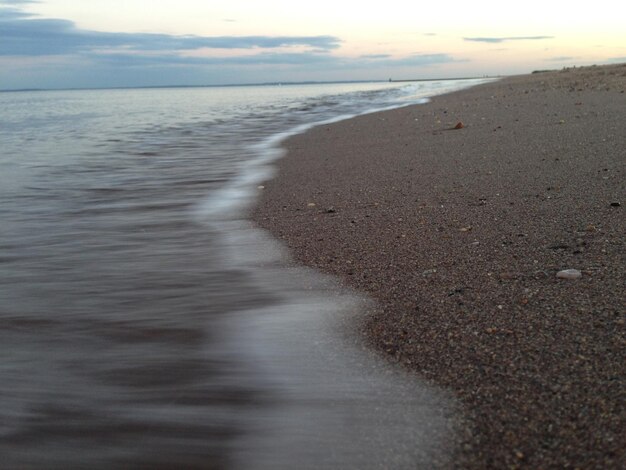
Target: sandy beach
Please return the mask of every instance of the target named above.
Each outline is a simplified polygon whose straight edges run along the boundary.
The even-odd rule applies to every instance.
[[[364,116],[315,128],[286,142],[288,155],[278,163],[278,176],[265,184],[252,220],[287,244],[296,262],[338,276],[346,286],[366,294],[376,302],[359,328],[373,348],[420,377],[454,393],[462,406],[454,464],[458,468],[557,468],[614,469],[626,467],[626,322],[626,127],[626,64],[572,69],[511,77],[435,98],[429,103]],[[578,279],[559,278],[557,272],[575,268]]]

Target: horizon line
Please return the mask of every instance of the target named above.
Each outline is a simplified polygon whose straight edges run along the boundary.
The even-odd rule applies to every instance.
[[[0,93],[52,91],[80,91],[111,90],[154,89],[187,88],[210,88],[233,87],[274,86],[284,86],[319,84],[379,83],[421,82],[424,81],[442,81],[465,80],[488,78],[497,78],[505,76],[503,75],[482,75],[484,76],[466,77],[419,78],[415,79],[394,79],[390,78],[386,80],[381,79],[375,80],[331,80],[327,81],[323,80],[303,81],[280,81],[249,83],[217,84],[189,85],[180,84],[174,85],[152,85],[85,87],[47,88],[16,88],[0,89]]]

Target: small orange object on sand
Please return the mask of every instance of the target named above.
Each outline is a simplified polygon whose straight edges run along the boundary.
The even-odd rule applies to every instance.
[[[462,122],[458,122],[454,127],[453,129],[461,129],[465,127],[463,123]]]

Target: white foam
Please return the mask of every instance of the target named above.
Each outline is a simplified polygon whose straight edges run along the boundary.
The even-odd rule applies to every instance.
[[[447,393],[426,384],[401,369],[391,368],[386,361],[368,349],[354,333],[354,323],[370,305],[370,301],[343,288],[332,277],[321,275],[313,270],[288,264],[287,250],[267,233],[254,228],[250,222],[228,222],[227,250],[234,267],[251,269],[254,284],[278,294],[279,298],[271,307],[240,312],[226,319],[219,331],[228,331],[233,352],[253,365],[254,377],[251,381],[267,400],[266,405],[247,409],[240,421],[247,433],[233,442],[234,469],[294,469],[340,468],[344,469],[411,468],[432,468],[433,461],[444,462],[452,454],[453,440],[449,418],[454,413],[455,401]]]
[[[293,136],[307,131],[314,127],[331,124],[352,118],[356,116],[385,111],[428,102],[430,97],[482,83],[488,80],[472,80],[457,82],[429,82],[429,87],[423,82],[404,86],[414,90],[401,101],[391,105],[367,108],[356,114],[343,114],[317,121],[301,124],[285,131],[276,133],[249,148],[257,157],[242,165],[241,170],[225,187],[210,194],[207,198],[196,205],[194,212],[195,219],[204,223],[213,223],[220,220],[230,220],[242,218],[247,210],[254,204],[257,194],[257,185],[271,178],[275,173],[272,164],[285,155],[285,150],[280,146],[284,141]]]
[[[390,366],[388,362],[367,348],[354,333],[354,325],[371,305],[371,301],[341,287],[335,279],[304,267],[294,267],[284,246],[250,222],[241,220],[245,211],[254,203],[258,184],[273,176],[272,164],[286,152],[279,146],[289,137],[306,131],[313,127],[349,119],[355,115],[345,114],[316,122],[299,125],[271,136],[254,146],[257,158],[244,166],[239,176],[229,185],[199,204],[195,216],[201,221],[217,228],[223,236],[224,254],[231,267],[247,270],[256,285],[276,295],[277,301],[273,306],[235,313],[226,318],[219,330],[225,332],[223,349],[243,357],[251,364],[252,382],[266,392],[269,404],[249,409],[240,418],[242,425],[248,432],[232,444],[233,467],[245,469],[308,469],[327,468],[360,469],[391,468],[397,469],[432,468],[435,459],[440,466],[453,452],[454,439],[450,417],[456,408],[455,400],[444,391],[428,385],[404,371]],[[415,104],[415,100],[397,105],[368,109],[359,115]],[[420,86],[415,86],[418,96],[423,91]],[[427,98],[413,95],[422,103]],[[451,91],[451,87],[444,87],[441,92]]]

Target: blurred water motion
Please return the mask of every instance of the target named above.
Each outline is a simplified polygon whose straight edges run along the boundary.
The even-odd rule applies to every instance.
[[[213,234],[203,228],[181,223],[172,225],[178,236],[161,227],[161,236],[148,245],[125,243],[112,250],[106,236],[91,241],[84,235],[65,250],[57,247],[55,253],[21,253],[14,249],[13,263],[19,263],[26,272],[15,273],[3,282],[3,314],[0,323],[0,343],[2,347],[0,445],[3,468],[22,468],[31,462],[38,468],[92,467],[100,461],[104,469],[114,464],[175,467],[190,464],[220,468],[229,442],[241,433],[238,414],[256,402],[256,388],[243,371],[254,366],[241,360],[238,353],[222,346],[222,332],[217,323],[236,310],[270,305],[275,295],[260,290],[250,282],[248,273],[240,269],[219,269]],[[173,248],[177,239],[197,254],[183,257]],[[101,257],[83,246],[89,245],[108,254]]]
[[[262,469],[321,468],[369,469],[386,468],[433,468],[445,464],[452,451],[450,417],[454,411],[452,398],[406,375],[404,371],[395,369],[366,347],[355,334],[355,326],[369,302],[340,288],[333,279],[304,268],[285,265],[285,257],[276,241],[240,222],[231,224],[228,237],[233,262],[256,267],[252,272],[257,285],[280,292],[278,301],[264,308],[236,313],[232,318],[238,325],[234,328],[232,337],[239,350],[255,360],[257,380],[267,399],[264,405],[250,410],[245,421],[245,429],[253,430],[234,443],[233,467]],[[266,256],[261,259],[255,254],[261,246]]]
[[[250,164],[268,157],[276,134],[317,121],[391,105],[419,91],[385,84],[350,84],[270,88],[136,90],[0,93],[0,221],[0,468],[66,469],[83,468],[399,468],[429,461],[446,431],[440,415],[449,407],[429,390],[403,380],[366,354],[355,339],[342,336],[336,318],[349,319],[361,302],[337,291],[332,281],[285,265],[278,246],[240,220],[237,198],[250,202],[249,183],[265,174],[268,167]]]

